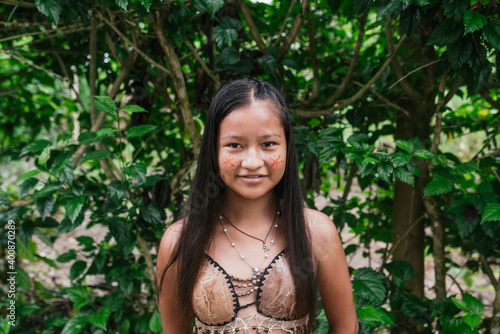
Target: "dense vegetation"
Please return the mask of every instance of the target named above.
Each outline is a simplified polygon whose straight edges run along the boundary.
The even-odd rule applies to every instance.
[[[500,165],[498,144],[500,128],[500,5],[498,1],[434,0],[301,0],[273,0],[270,4],[246,1],[194,0],[164,2],[157,0],[40,0],[28,1],[0,0],[0,18],[5,29],[0,35],[0,165],[1,188],[0,198],[2,294],[7,288],[8,220],[16,223],[17,304],[15,326],[10,326],[6,317],[0,319],[0,329],[10,333],[145,333],[162,331],[156,300],[155,258],[161,236],[186,199],[200,144],[200,135],[211,97],[225,81],[251,75],[268,81],[281,90],[294,117],[304,195],[310,208],[321,202],[319,209],[330,216],[343,236],[351,234],[356,239],[344,241],[346,254],[360,252],[369,259],[367,268],[350,268],[361,333],[382,333],[386,328],[395,333],[500,333]],[[55,269],[70,266],[67,286],[44,281],[35,269],[42,262]],[[80,228],[76,246],[53,257],[39,251],[40,244],[52,250],[57,241]],[[480,285],[492,298],[484,305],[472,291],[472,282],[479,277],[487,278]],[[327,324],[320,308],[316,333],[327,333]],[[93,227],[106,232],[101,239],[84,233]],[[467,153],[455,143],[470,137]],[[425,260],[435,269],[424,273]],[[1,298],[2,313],[10,300]],[[431,292],[423,284],[433,281]]]

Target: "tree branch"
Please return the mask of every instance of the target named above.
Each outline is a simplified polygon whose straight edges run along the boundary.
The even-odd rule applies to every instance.
[[[389,87],[389,91],[391,89],[400,82],[412,74],[422,69],[435,64],[447,58],[442,58],[423,65],[411,71],[399,79]]]
[[[160,8],[154,11],[152,18],[153,25],[161,47],[163,50],[172,69],[172,77],[174,86],[176,91],[179,104],[188,133],[193,147],[193,151],[196,157],[198,155],[200,147],[200,137],[195,125],[190,106],[184,77],[179,59],[172,43],[164,34],[163,26],[164,18]]]
[[[58,30],[69,31],[74,28],[78,27],[76,24],[74,25],[66,26],[48,30],[38,31],[25,33],[11,36],[0,39],[0,43],[3,42],[16,39],[27,36],[34,36],[42,34],[47,34]],[[90,28],[86,27],[80,27],[76,29],[82,30],[86,30]]]
[[[246,22],[250,30],[251,34],[257,45],[260,51],[264,54],[268,54],[267,46],[264,43],[253,20],[250,12],[246,4],[245,5],[245,0],[240,0],[239,5]]]
[[[309,39],[309,48],[310,52],[311,64],[313,71],[313,86],[311,95],[308,100],[308,105],[312,103],[316,99],[319,94],[320,81],[318,65],[316,46],[315,37],[315,32],[313,28],[312,13],[308,12],[311,14],[307,22],[307,28]],[[295,0],[292,0],[292,7],[293,5]]]
[[[209,77],[211,78],[215,85],[214,90],[218,91],[221,86],[220,80],[218,78],[210,69],[198,54],[196,49],[194,47],[189,41],[186,37],[184,37],[184,41],[190,50],[192,54],[195,58],[200,64],[202,68]]]
[[[138,57],[136,52],[131,52],[121,68],[108,94],[111,99],[115,98],[120,90],[121,83],[123,83],[130,72]],[[76,166],[90,147],[91,146],[85,145],[80,145],[72,156],[71,160],[72,160]],[[96,121],[91,127],[90,131],[95,132],[102,128],[104,124],[105,118],[107,114],[104,111],[97,116]]]
[[[89,78],[90,104],[90,108],[91,124],[95,123],[97,115],[97,110],[94,104],[94,98],[96,94],[97,68],[97,34],[96,21],[94,16],[92,15],[90,19],[90,25],[91,25],[89,41],[89,52],[90,56],[89,73]]]
[[[0,49],[0,52],[7,54],[14,59],[30,67],[34,68],[38,70],[46,73],[61,80],[65,82],[69,82],[69,80],[56,73],[41,67],[35,64],[33,64],[20,57],[5,50]]]
[[[302,0],[302,12],[296,15],[295,19],[289,32],[281,48],[280,48],[278,60],[281,61],[284,57],[288,51],[292,43],[295,39],[299,31],[303,21],[306,12],[309,6],[309,0]]]
[[[367,19],[368,11],[365,11],[360,19],[360,29],[352,58],[351,58],[349,67],[345,77],[338,89],[334,93],[325,103],[325,105],[331,105],[335,103],[342,95],[345,91],[349,84],[350,84],[353,77],[358,58],[359,58],[360,50],[364,36],[366,23]]]
[[[403,113],[407,116],[410,116],[410,114],[407,110],[396,104],[395,104],[389,100],[372,88],[370,88],[370,92],[372,93],[385,103],[387,105]],[[356,81],[353,83],[360,87],[362,87],[364,86],[360,83]]]
[[[115,25],[108,20],[98,11],[96,11],[98,17],[102,20],[120,36],[125,42],[127,44],[130,46],[140,55],[147,61],[152,64],[160,70],[166,73],[172,75],[171,71],[166,68],[155,61],[148,56],[142,51],[123,34]]]
[[[290,111],[299,117],[303,117],[308,118],[325,116],[334,112],[342,109],[348,106],[357,100],[365,94],[370,88],[372,84],[376,82],[383,73],[390,63],[402,45],[404,40],[406,39],[406,35],[402,35],[400,40],[396,48],[392,54],[388,57],[386,61],[379,70],[365,85],[365,86],[349,99],[343,100],[329,108],[321,110],[313,111],[307,111],[294,109],[290,109]]]
[[[297,0],[292,0],[289,8],[285,18],[281,27],[277,35],[279,37],[273,42],[273,46],[275,47],[280,43],[282,38],[282,34],[286,25],[287,21],[290,16],[292,10],[295,4],[295,1]]]
[[[422,101],[422,98],[419,92],[411,85],[407,81],[403,79],[400,83],[403,89],[407,94],[410,98],[416,101]],[[390,53],[393,53],[394,47],[394,43],[392,34],[392,30],[390,26],[390,21],[388,20],[385,26],[385,30],[387,43],[387,47]],[[396,57],[392,62],[392,67],[394,70],[394,72],[399,79],[403,78],[403,73],[400,65]]]

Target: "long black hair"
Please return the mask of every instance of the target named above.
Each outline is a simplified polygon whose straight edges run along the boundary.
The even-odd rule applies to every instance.
[[[181,324],[188,330],[192,309],[192,295],[199,271],[204,260],[204,253],[210,242],[217,220],[217,199],[224,193],[225,185],[220,177],[217,156],[217,141],[220,122],[231,112],[250,104],[254,100],[271,102],[276,108],[272,108],[280,118],[286,137],[287,150],[285,171],[283,176],[275,188],[276,195],[281,201],[282,218],[287,249],[286,254],[294,280],[297,304],[296,308],[298,316],[309,315],[310,327],[314,319],[317,293],[309,234],[305,221],[304,208],[298,169],[298,160],[294,142],[292,121],[284,100],[276,89],[269,84],[257,79],[242,79],[229,82],[217,92],[210,106],[207,117],[196,171],[189,198],[183,212],[184,224],[172,258],[161,276],[159,288],[160,294],[166,271],[174,262],[178,260],[178,298]]]

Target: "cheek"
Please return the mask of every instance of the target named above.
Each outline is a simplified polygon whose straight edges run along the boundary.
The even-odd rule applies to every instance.
[[[224,169],[228,168],[235,167],[236,160],[235,157],[233,157],[229,155],[221,155],[219,159],[219,163],[220,169]]]

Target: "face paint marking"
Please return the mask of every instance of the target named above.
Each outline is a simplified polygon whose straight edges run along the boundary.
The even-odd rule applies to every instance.
[[[235,167],[234,162],[235,162],[235,158],[231,157],[225,157],[225,162],[224,160],[223,164],[228,164],[232,166],[233,167]]]
[[[271,167],[276,167],[281,165],[284,161],[285,160],[280,160],[281,156],[279,154],[277,158],[276,156],[272,158],[271,157],[272,162]]]

